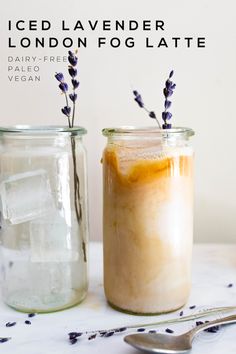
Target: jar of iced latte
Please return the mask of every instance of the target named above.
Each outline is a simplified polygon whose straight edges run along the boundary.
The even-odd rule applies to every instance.
[[[104,285],[106,297],[111,306],[120,310],[140,314],[148,314],[163,313],[175,310],[183,306],[188,298],[191,285],[191,265],[193,222],[193,152],[188,139],[195,133],[189,128],[180,128],[168,129],[123,127],[104,129],[103,134],[109,139],[103,155],[104,191],[103,221],[104,243]]]

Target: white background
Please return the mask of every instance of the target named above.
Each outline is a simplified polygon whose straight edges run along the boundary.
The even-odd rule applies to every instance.
[[[57,88],[57,84],[53,76],[55,71],[66,71],[66,65],[53,63],[41,66],[41,83],[9,83],[7,76],[7,58],[10,54],[14,56],[37,55],[64,55],[68,51],[61,46],[57,49],[7,49],[7,20],[32,19],[49,19],[54,27],[49,35],[61,38],[69,35],[56,28],[63,18],[72,25],[77,21],[115,19],[125,20],[160,19],[165,21],[165,32],[146,32],[156,43],[161,36],[165,36],[167,40],[173,36],[186,37],[184,36],[206,37],[206,49],[193,48],[187,49],[183,43],[180,48],[147,49],[141,43],[146,34],[141,31],[133,32],[137,40],[137,46],[131,49],[122,47],[117,50],[106,46],[101,49],[96,48],[96,37],[100,35],[110,37],[118,35],[114,32],[103,33],[100,29],[96,33],[86,32],[81,36],[87,36],[90,41],[88,48],[80,50],[80,59],[79,64],[81,85],[79,90],[78,117],[79,124],[87,128],[89,133],[85,139],[88,155],[90,219],[91,239],[102,239],[102,170],[100,161],[105,139],[101,134],[102,127],[125,125],[141,125],[156,124],[133,102],[132,87],[141,91],[147,105],[157,113],[161,114],[163,102],[162,90],[165,79],[171,69],[175,70],[176,91],[173,97],[173,121],[175,125],[192,127],[196,133],[194,140],[196,155],[195,173],[196,177],[195,220],[195,240],[199,242],[235,241],[236,233],[236,163],[235,150],[236,120],[234,108],[236,75],[235,24],[235,0],[197,0],[174,0],[164,1],[156,0],[140,1],[136,0],[64,1],[46,1],[16,0],[7,2],[1,9],[0,41],[1,45],[0,57],[1,125],[22,124],[64,124],[64,118],[59,111],[64,102]],[[16,32],[11,34],[15,39],[29,34]],[[131,36],[128,32],[120,33],[120,37]],[[76,38],[80,33],[68,33]],[[39,30],[33,35],[42,36]]]

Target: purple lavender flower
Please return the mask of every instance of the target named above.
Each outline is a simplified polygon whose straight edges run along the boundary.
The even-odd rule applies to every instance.
[[[170,112],[166,111],[162,112],[162,118],[164,121],[165,122],[167,121],[165,120],[170,120],[172,118],[172,114]]]
[[[77,99],[77,94],[75,93],[71,94],[69,94],[69,97],[74,104]]]
[[[59,87],[63,93],[66,93],[68,90],[68,84],[64,82],[61,82],[59,85]]]
[[[77,76],[77,69],[75,67],[71,66],[69,66],[68,71],[71,77],[74,78]]]
[[[172,96],[173,92],[173,91],[170,87],[169,90],[166,86],[163,90],[164,96],[167,98],[171,96]]]
[[[8,337],[1,337],[0,339],[0,343],[4,343],[10,340],[12,338]]]
[[[171,329],[169,328],[166,328],[165,331],[166,332],[171,334],[175,332]]]
[[[139,107],[143,108],[144,106],[144,104],[141,96],[137,91],[133,91],[133,92],[135,96],[134,100],[138,103]]]
[[[162,126],[163,129],[171,129],[172,125],[168,123],[164,123]]]
[[[63,82],[64,81],[64,77],[62,73],[57,73],[56,72],[55,77],[59,82]]]
[[[156,119],[156,116],[154,111],[150,111],[149,113],[149,117],[155,119]]]
[[[164,105],[165,110],[162,113],[162,118],[164,122],[164,123],[162,126],[163,129],[170,129],[172,125],[169,123],[166,122],[172,118],[172,114],[167,110],[171,107],[172,103],[168,98],[172,96],[175,88],[176,88],[176,84],[174,83],[170,80],[174,74],[174,73],[173,69],[170,73],[168,78],[165,83],[165,88],[163,89],[163,93],[165,98]]]
[[[80,83],[78,83],[80,82],[74,79],[71,80],[74,90],[75,89],[77,89],[78,88]]]
[[[161,128],[160,124],[158,120],[154,111],[150,111],[145,107],[142,97],[137,90],[133,90],[133,93],[135,97],[134,98],[134,99],[137,103],[140,108],[142,108],[148,113],[149,117],[156,120],[159,127],[160,128]]]
[[[78,61],[78,57],[72,52],[70,51],[68,52],[69,56],[68,54],[68,59],[69,63],[73,66],[76,66]]]
[[[165,98],[164,105],[165,110],[162,113],[162,118],[164,122],[162,125],[163,130],[164,129],[169,129],[172,127],[171,123],[166,122],[171,119],[173,115],[167,110],[171,107],[172,103],[169,99],[173,94],[176,87],[176,84],[171,81],[172,76],[174,75],[174,71],[172,70],[169,75],[167,81],[166,79],[164,90],[163,88],[163,93]],[[157,122],[160,129],[162,127],[161,126],[158,120],[154,111],[149,111],[145,106],[142,98],[140,94],[137,90],[134,90],[133,93],[135,97],[134,98],[138,105],[142,108],[148,113],[149,117],[155,119]]]
[[[164,105],[165,107],[165,109],[169,109],[171,106],[172,102],[167,100],[166,98]]]
[[[66,106],[61,109],[62,113],[68,117],[69,118],[70,117],[71,109],[69,106]]]

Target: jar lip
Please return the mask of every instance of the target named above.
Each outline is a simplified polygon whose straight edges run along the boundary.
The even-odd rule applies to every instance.
[[[126,135],[145,136],[161,137],[176,136],[184,136],[189,137],[195,135],[194,131],[190,128],[184,127],[174,127],[170,129],[161,129],[157,127],[153,127],[147,126],[143,127],[131,126],[122,126],[118,127],[105,128],[102,130],[102,134],[107,137],[122,135]]]
[[[16,125],[14,126],[10,126],[0,127],[0,134],[7,133],[15,133],[23,135],[42,135],[61,134],[82,135],[83,135],[87,133],[86,129],[80,126],[76,126],[72,128],[70,128],[67,126],[46,125],[44,126],[22,125]]]

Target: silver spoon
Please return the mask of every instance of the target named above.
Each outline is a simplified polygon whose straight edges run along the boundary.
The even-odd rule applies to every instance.
[[[189,351],[192,347],[192,342],[195,335],[201,331],[205,329],[219,325],[234,323],[236,322],[236,315],[229,316],[202,324],[185,333],[181,335],[176,336],[164,334],[150,333],[135,334],[127,335],[124,339],[125,342],[138,349],[151,353],[163,353],[170,354],[183,353]]]

